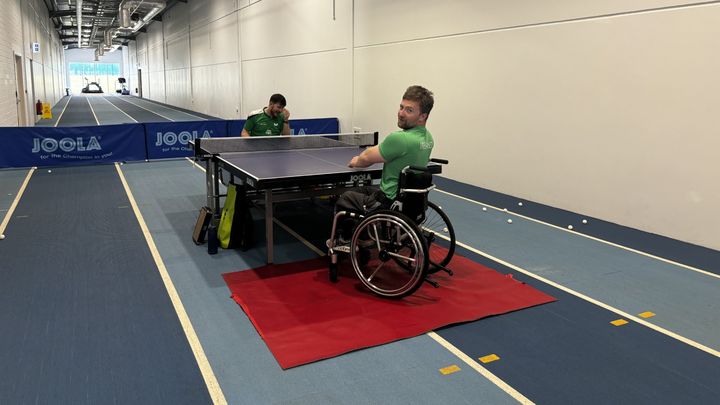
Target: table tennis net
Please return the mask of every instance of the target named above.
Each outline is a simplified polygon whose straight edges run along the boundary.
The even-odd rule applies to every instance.
[[[377,134],[370,132],[365,133],[353,133],[310,135],[266,136],[244,138],[240,137],[216,138],[198,138],[194,143],[197,154],[215,154],[235,152],[270,151],[279,150],[308,149],[359,146],[369,146],[377,144]]]

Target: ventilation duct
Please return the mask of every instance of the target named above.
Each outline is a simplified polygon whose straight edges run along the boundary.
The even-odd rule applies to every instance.
[[[78,32],[78,48],[82,48],[82,0],[76,0],[76,16]]]
[[[112,44],[113,35],[114,33],[112,29],[110,28],[108,28],[104,33],[104,43],[108,45]]]
[[[163,0],[123,0],[119,6],[119,18],[120,30],[128,30],[133,32],[137,31],[152,20],[152,18],[165,8],[167,2]],[[142,16],[137,22],[133,24],[131,17],[132,14],[138,14]]]

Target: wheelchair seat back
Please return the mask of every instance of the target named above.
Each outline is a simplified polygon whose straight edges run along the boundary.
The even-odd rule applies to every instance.
[[[429,191],[434,187],[432,183],[432,174],[427,171],[414,170],[410,168],[406,168],[401,173],[399,178],[397,199],[400,203],[400,211],[418,224],[424,221],[425,217],[425,212],[427,208],[428,196]]]

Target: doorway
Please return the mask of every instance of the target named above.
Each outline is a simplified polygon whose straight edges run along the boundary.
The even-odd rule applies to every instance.
[[[21,55],[15,55],[16,94],[16,105],[18,126],[27,126],[27,108],[25,92],[25,81],[23,75],[23,60]]]
[[[140,69],[138,69],[137,74],[138,88],[137,86],[136,93],[139,95],[137,96],[141,98],[143,97],[143,93],[142,91],[143,87],[142,82],[142,70]]]

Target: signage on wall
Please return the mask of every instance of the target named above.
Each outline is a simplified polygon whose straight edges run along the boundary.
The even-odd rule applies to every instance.
[[[32,52],[35,53],[39,53],[40,51],[40,44],[37,42],[33,42],[32,45]]]

